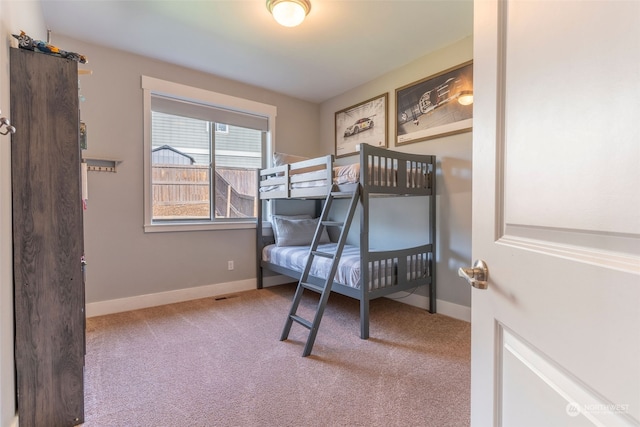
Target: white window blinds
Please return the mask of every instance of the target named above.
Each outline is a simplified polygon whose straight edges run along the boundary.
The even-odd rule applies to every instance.
[[[151,107],[152,111],[198,119],[211,122],[218,123],[264,131],[268,131],[268,118],[266,117],[219,107],[202,103],[197,103],[155,94],[151,93]]]

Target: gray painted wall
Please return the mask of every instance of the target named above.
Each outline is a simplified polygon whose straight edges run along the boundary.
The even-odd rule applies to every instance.
[[[112,157],[123,160],[116,174],[93,172],[89,174],[89,202],[85,217],[85,247],[89,266],[87,270],[87,303],[254,278],[254,230],[236,230],[169,233],[144,233],[142,229],[142,99],[139,79],[142,74],[216,91],[277,106],[278,112],[275,144],[278,151],[310,156],[334,152],[334,112],[384,92],[389,92],[389,116],[395,107],[395,88],[472,59],[472,39],[468,38],[347,93],[318,105],[218,77],[71,39],[53,35],[55,43],[88,56],[93,75],[80,77],[81,92],[86,100],[81,104],[82,116],[88,127],[88,155]],[[435,154],[438,158],[438,299],[470,307],[470,289],[456,274],[458,267],[470,265],[471,243],[471,132],[394,148],[395,129],[388,123],[389,147],[400,151]],[[227,271],[226,264],[229,259],[235,260],[235,270]]]
[[[143,232],[143,102],[140,80],[143,75],[201,88],[276,106],[278,110],[275,144],[278,150],[312,155],[319,143],[318,105],[247,85],[150,59],[60,36],[53,33],[53,43],[88,56],[89,62],[84,68],[92,69],[94,74],[80,76],[80,91],[86,100],[81,103],[81,118],[87,124],[88,146],[85,156],[107,157],[122,160],[116,173],[88,172],[88,209],[85,213],[85,248],[88,265],[86,279],[86,299],[89,303],[255,278],[255,233],[254,229],[150,233]],[[234,260],[235,270],[227,270],[227,260]],[[308,141],[308,146],[297,146],[301,140]]]
[[[321,104],[320,109],[320,135],[322,151],[328,153],[335,152],[334,122],[335,112],[388,92],[388,146],[392,149],[405,152],[437,155],[438,165],[437,174],[437,299],[468,307],[471,307],[471,291],[467,283],[457,277],[458,267],[471,265],[471,171],[472,137],[471,132],[395,147],[395,123],[392,119],[395,115],[395,89],[430,76],[473,59],[473,39],[469,37],[443,49],[439,50],[405,66]],[[416,293],[426,295],[427,288],[421,288]],[[343,162],[353,161],[354,157],[348,157]]]

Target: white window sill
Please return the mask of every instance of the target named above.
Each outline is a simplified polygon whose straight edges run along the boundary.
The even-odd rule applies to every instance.
[[[145,233],[162,232],[175,232],[198,231],[227,230],[254,229],[256,228],[256,220],[250,221],[224,222],[209,223],[195,222],[188,222],[176,224],[165,223],[145,224],[144,229]]]

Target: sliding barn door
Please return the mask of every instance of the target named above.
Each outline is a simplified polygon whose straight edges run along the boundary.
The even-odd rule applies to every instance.
[[[84,360],[84,281],[81,263],[83,252],[83,230],[81,197],[77,63],[57,57],[23,50],[10,49],[11,121],[18,131],[12,137],[12,173],[15,317],[15,354],[17,381],[19,423],[21,427],[36,426],[72,426],[84,422],[83,378]]]

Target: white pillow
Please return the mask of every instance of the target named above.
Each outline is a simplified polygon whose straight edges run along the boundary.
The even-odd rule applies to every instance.
[[[275,152],[273,158],[274,166],[280,166],[299,162],[309,160],[309,158],[305,157]],[[300,174],[320,170],[324,168],[323,165],[316,165],[290,171],[293,174]]]
[[[319,218],[309,219],[290,219],[277,216],[274,220],[277,229],[276,246],[306,246],[311,245],[318,224]],[[321,235],[320,243],[331,243],[325,227]]]
[[[273,157],[274,166],[280,166],[301,161],[308,160],[308,158],[284,153],[274,152]]]

